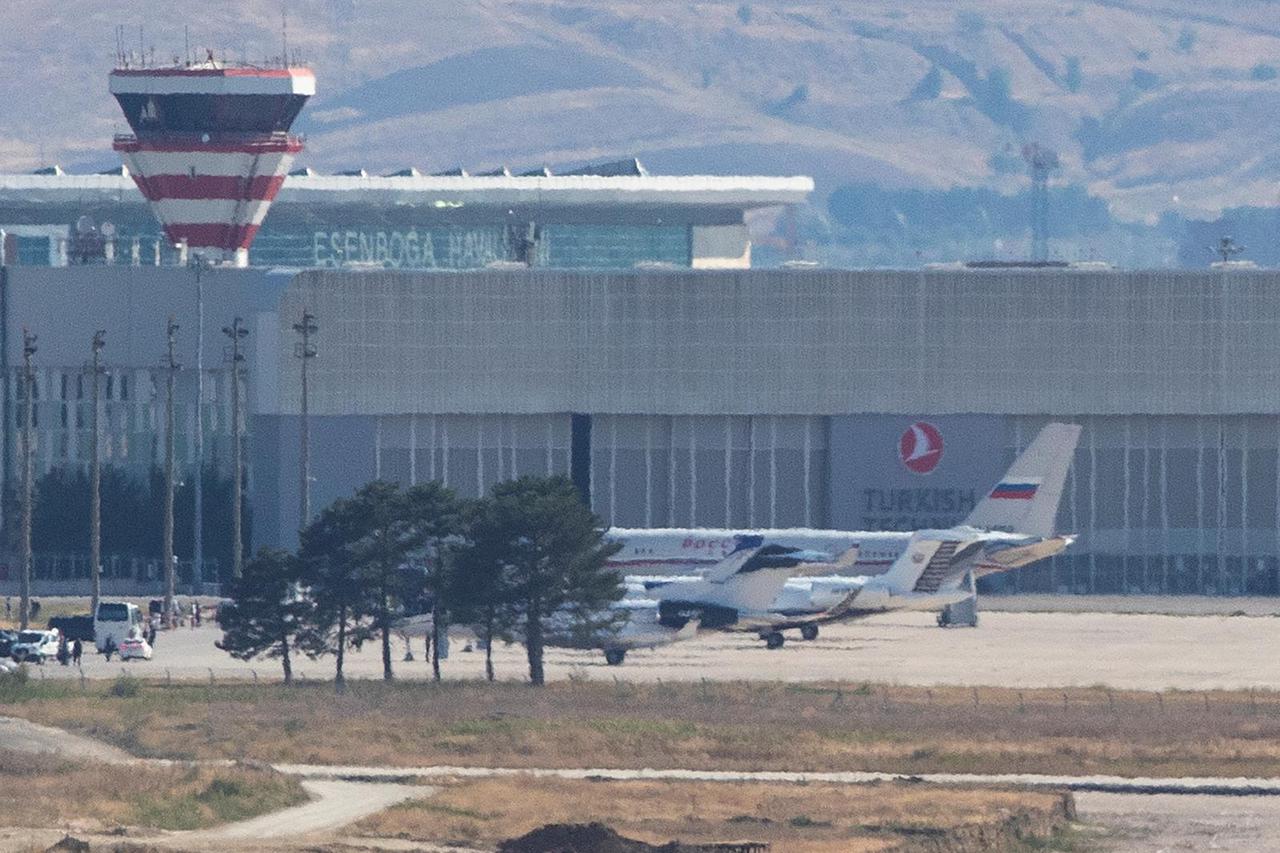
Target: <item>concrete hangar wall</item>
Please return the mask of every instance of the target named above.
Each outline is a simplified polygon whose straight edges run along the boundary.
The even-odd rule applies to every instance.
[[[258,542],[288,542],[296,526],[298,371],[291,328],[305,305],[321,323],[311,389],[315,506],[375,475],[409,481],[439,477],[466,495],[521,472],[566,472],[588,489],[595,510],[610,522],[632,525],[907,527],[957,522],[1045,421],[1064,418],[1085,425],[1059,517],[1059,528],[1082,535],[1070,554],[1016,578],[1021,587],[1081,591],[1280,592],[1278,408],[1280,273],[1261,271],[1150,272],[1029,270],[635,272],[617,273],[493,270],[449,274],[317,271],[291,275],[216,270],[205,275],[217,307],[206,311],[208,353],[220,353],[218,329],[237,310],[250,321],[250,480]],[[127,359],[144,372],[158,360],[167,310],[192,330],[191,271],[159,268],[17,269],[8,269],[6,330],[9,365],[18,363],[21,325],[42,329],[41,369],[79,371],[99,305],[112,343],[134,335]],[[898,450],[902,433],[919,420],[934,424],[944,444],[937,466],[925,473],[907,469]],[[133,403],[155,416],[157,383],[151,400]]]

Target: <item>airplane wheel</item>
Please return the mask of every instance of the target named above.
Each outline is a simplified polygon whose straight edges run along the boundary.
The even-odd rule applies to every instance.
[[[626,649],[605,649],[605,655],[606,663],[611,666],[616,666],[620,665],[625,661]]]
[[[779,632],[774,632],[764,636],[766,648],[772,650],[781,648],[784,644],[785,640],[784,636]]]
[[[819,635],[819,625],[803,625],[800,630],[802,639],[808,641],[816,640]]]

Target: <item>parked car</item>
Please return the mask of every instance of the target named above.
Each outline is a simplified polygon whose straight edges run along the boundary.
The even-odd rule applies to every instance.
[[[6,658],[10,656],[13,644],[17,641],[17,632],[8,630],[0,630],[0,658]]]
[[[151,660],[153,652],[151,645],[142,637],[127,637],[120,642],[119,649],[119,654],[122,661],[132,659]]]
[[[16,662],[33,662],[42,664],[48,659],[56,656],[59,644],[59,635],[57,631],[28,630],[19,632],[17,640],[13,645],[9,656]]]

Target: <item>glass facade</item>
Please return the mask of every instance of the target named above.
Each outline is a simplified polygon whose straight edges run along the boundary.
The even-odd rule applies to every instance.
[[[371,225],[355,216],[349,226],[321,223],[272,227],[270,216],[250,249],[250,263],[259,267],[334,268],[348,267],[414,270],[454,270],[479,269],[497,263],[532,260],[533,266],[558,269],[630,269],[647,263],[685,267],[691,266],[690,226],[684,225],[608,225],[564,224],[539,226],[517,225]],[[166,265],[177,262],[177,253],[152,223],[113,223],[116,235],[109,241],[96,234],[64,237],[16,236],[17,262],[22,265],[49,266],[53,257],[63,256],[69,264]]]

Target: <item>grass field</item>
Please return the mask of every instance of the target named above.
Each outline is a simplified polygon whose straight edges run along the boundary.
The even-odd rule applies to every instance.
[[[1053,849],[1054,829],[1064,826],[1067,813],[1062,795],[1039,792],[951,789],[909,784],[853,786],[655,782],[604,782],[543,779],[531,786],[526,780],[490,779],[447,785],[429,799],[409,801],[363,821],[352,829],[352,834],[487,847],[549,823],[603,822],[627,837],[659,845],[675,839],[691,843],[739,840],[768,841],[777,849],[805,853],[866,853],[897,848],[904,842],[968,830],[990,834],[1003,829],[1011,838],[1020,834],[1034,849]]]
[[[172,684],[125,679],[117,683],[29,682],[0,681],[0,714],[23,717],[97,737],[142,756],[185,758],[240,758],[296,763],[558,767],[680,767],[710,769],[879,770],[901,772],[1023,772],[1173,776],[1280,776],[1280,693],[1123,693],[1099,689],[1027,690],[715,683],[642,685],[568,681],[537,689],[521,684],[351,682],[346,694],[335,695],[332,685]]]
[[[172,830],[197,829],[248,818],[303,802],[308,798],[296,779],[267,770],[232,767],[167,767],[88,764],[0,750],[0,826],[61,827],[83,831],[106,831],[120,825]]]

